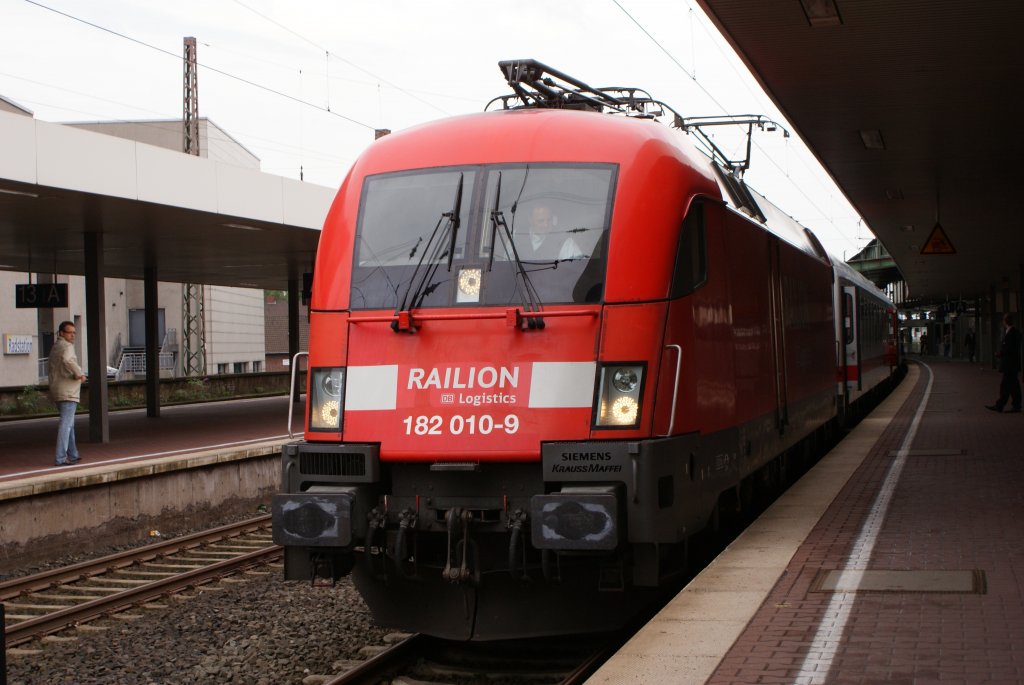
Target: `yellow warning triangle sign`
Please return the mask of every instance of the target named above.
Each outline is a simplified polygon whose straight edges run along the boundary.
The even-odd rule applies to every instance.
[[[920,254],[924,255],[945,254],[955,254],[956,250],[952,245],[941,226],[942,225],[937,222],[921,250]]]

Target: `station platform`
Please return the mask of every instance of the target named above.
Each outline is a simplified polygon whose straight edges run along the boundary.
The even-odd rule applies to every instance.
[[[198,454],[220,455],[250,450],[256,445],[275,450],[288,441],[287,426],[289,399],[286,395],[193,404],[162,406],[158,418],[147,417],[145,409],[113,411],[109,414],[109,443],[89,443],[89,417],[83,413],[76,417],[76,435],[81,461],[74,466],[55,466],[56,417],[0,422],[0,493],[26,480],[62,478],[144,461],[188,458]],[[294,404],[293,429],[301,433],[304,402]]]
[[[986,410],[998,394],[1000,374],[980,365],[928,357],[910,364],[910,373],[886,400],[753,524],[590,679],[587,683],[1024,683],[1024,415]]]
[[[103,547],[140,543],[164,531],[179,532],[205,523],[210,518],[266,502],[280,485],[280,449],[288,440],[288,396],[274,396],[161,407],[159,418],[148,418],[145,409],[114,411],[109,414],[109,443],[93,443],[88,440],[88,415],[75,417],[80,461],[74,465],[55,466],[57,416],[0,422],[0,570],[20,569],[69,550],[86,551],[93,540]],[[301,428],[304,403],[295,403],[292,429]]]

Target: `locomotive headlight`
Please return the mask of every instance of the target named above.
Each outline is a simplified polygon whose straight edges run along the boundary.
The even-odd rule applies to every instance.
[[[325,431],[336,432],[341,430],[343,409],[344,387],[344,369],[337,367],[331,368],[315,368],[311,370],[309,405],[309,429],[313,431]]]
[[[479,302],[482,277],[482,271],[478,268],[465,268],[460,270],[458,280],[457,302],[461,303],[468,302]]]
[[[640,416],[640,402],[642,391],[642,383],[645,366],[641,364],[606,364],[601,367],[598,396],[596,401],[594,426],[599,427],[611,427],[634,428],[638,425]]]
[[[329,400],[321,405],[320,412],[321,422],[330,425],[337,425],[340,412],[340,405],[338,401],[334,400]]]
[[[616,368],[612,378],[612,382],[615,389],[622,393],[631,393],[636,389],[639,383],[639,376],[636,369],[632,367]]]
[[[330,397],[339,398],[342,388],[342,382],[340,369],[336,369],[337,373],[327,373],[322,376],[321,386],[325,394]]]
[[[636,423],[639,407],[637,401],[630,397],[618,397],[611,406],[611,422],[615,424],[626,424],[631,425]]]

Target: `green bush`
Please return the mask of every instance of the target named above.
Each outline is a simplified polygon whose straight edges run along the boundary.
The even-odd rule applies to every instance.
[[[176,388],[170,392],[170,400],[178,402],[194,399],[194,391],[188,388]]]
[[[17,397],[17,404],[22,412],[28,414],[37,412],[45,406],[48,402],[46,397],[37,386],[26,386]]]
[[[133,406],[138,404],[137,399],[128,394],[120,394],[112,397],[109,401],[109,406],[121,408]]]

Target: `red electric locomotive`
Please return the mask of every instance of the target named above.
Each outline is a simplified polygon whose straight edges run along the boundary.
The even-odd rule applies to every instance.
[[[745,185],[733,169],[695,151],[686,138],[655,120],[665,107],[634,89],[597,90],[531,60],[500,63],[515,94],[501,99],[504,109],[419,126],[378,140],[357,160],[337,195],[323,228],[313,282],[305,439],[283,449],[283,491],[273,503],[275,540],[286,547],[286,578],[337,578],[350,572],[378,623],[455,639],[491,639],[600,630],[620,624],[682,566],[686,539],[708,525],[722,494],[734,491],[777,457],[835,421],[848,393],[837,383],[839,338],[849,327],[837,323],[836,269],[814,236]],[[859,333],[889,337],[891,331],[861,323]],[[845,280],[855,290],[868,290],[863,281]]]

